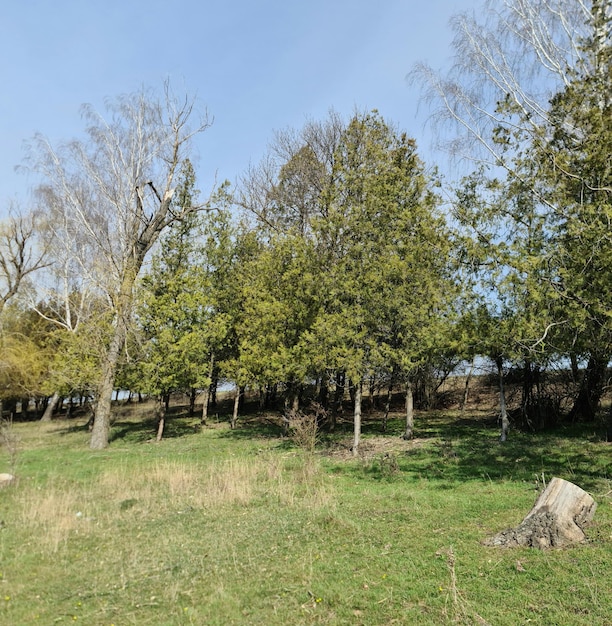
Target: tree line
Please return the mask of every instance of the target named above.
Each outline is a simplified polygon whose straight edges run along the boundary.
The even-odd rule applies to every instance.
[[[86,107],[86,139],[53,146],[42,135],[32,139],[26,164],[41,176],[34,212],[11,214],[0,226],[1,397],[7,407],[19,398],[37,399],[51,410],[59,397],[88,396],[92,403],[92,449],[109,445],[112,391],[119,387],[158,397],[160,434],[168,396],[178,390],[201,395],[203,424],[219,381],[229,381],[236,388],[232,426],[236,425],[240,400],[246,390],[280,406],[286,420],[298,414],[307,396],[318,403],[330,426],[347,389],[353,405],[354,453],[358,453],[363,387],[405,394],[405,437],[412,437],[415,393],[425,397],[433,379],[479,357],[493,363],[499,379],[502,440],[506,439],[511,417],[516,426],[538,430],[568,420],[595,420],[607,387],[612,350],[611,303],[612,136],[611,1],[509,0],[488,5],[479,19],[465,15],[454,19],[456,64],[446,76],[420,65],[413,73],[458,156],[470,155],[471,168],[459,182],[449,184],[421,159],[415,141],[375,111],[355,112],[348,120],[335,113],[276,134],[264,159],[231,184],[223,183],[203,200],[189,153],[192,138],[209,126],[192,101],[175,97],[167,85],[161,98],[146,90],[111,101],[104,115]],[[503,386],[509,372],[521,375],[521,407],[509,416]],[[569,382],[563,402],[549,372],[561,369]]]

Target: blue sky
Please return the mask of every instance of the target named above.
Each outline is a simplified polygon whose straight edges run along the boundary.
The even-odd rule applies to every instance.
[[[12,198],[27,206],[30,180],[13,169],[24,159],[23,143],[39,131],[55,142],[71,139],[83,130],[78,108],[85,101],[102,110],[104,99],[145,87],[159,87],[169,78],[175,91],[195,94],[214,119],[213,127],[198,139],[196,164],[200,188],[205,191],[214,178],[234,180],[250,163],[259,161],[276,129],[300,128],[307,119],[323,119],[331,108],[348,117],[355,109],[378,109],[382,115],[416,138],[428,164],[438,157],[431,149],[425,122],[428,116],[416,87],[410,87],[404,78],[416,61],[426,61],[436,68],[450,63],[452,34],[448,24],[451,15],[478,7],[480,0],[381,0],[377,2],[361,0],[165,0],[4,0],[0,2],[0,63],[3,86],[0,96],[0,215]]]

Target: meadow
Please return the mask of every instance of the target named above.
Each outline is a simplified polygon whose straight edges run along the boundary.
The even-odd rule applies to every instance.
[[[89,451],[85,419],[13,423],[0,456],[0,471],[13,469],[18,481],[0,491],[0,623],[8,625],[79,623],[96,626],[165,625],[454,624],[598,626],[612,625],[612,449],[592,428],[574,428],[538,435],[512,431],[508,443],[499,444],[497,426],[487,412],[434,411],[417,415],[415,440],[401,440],[401,416],[395,413],[385,434],[376,415],[366,416],[360,457],[353,459],[348,449],[352,437],[348,420],[334,435],[320,435],[315,451],[294,438],[281,436],[277,424],[254,414],[241,420],[236,430],[230,430],[222,413],[200,432],[196,419],[179,410],[169,421],[164,440],[154,443],[154,426],[142,406],[122,408],[113,427],[111,447],[101,452]],[[557,475],[589,491],[599,504],[586,543],[562,550],[502,549],[483,546],[484,539],[523,520],[546,481]]]

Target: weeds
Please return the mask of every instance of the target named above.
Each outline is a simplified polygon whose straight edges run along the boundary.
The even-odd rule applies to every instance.
[[[313,411],[305,414],[299,412],[293,416],[290,422],[291,426],[291,435],[294,442],[301,450],[310,455],[314,454],[318,440],[319,434],[318,423],[324,413],[323,409],[317,405],[313,405]]]
[[[470,626],[474,624],[481,626],[490,626],[490,624],[479,615],[469,609],[468,604],[464,598],[458,587],[456,568],[456,558],[453,546],[449,546],[447,553],[447,564],[450,580],[449,589],[452,611],[452,621],[455,623]]]
[[[400,469],[396,454],[392,452],[386,452],[379,455],[372,461],[372,468],[382,479],[390,479],[394,478],[400,474]]]

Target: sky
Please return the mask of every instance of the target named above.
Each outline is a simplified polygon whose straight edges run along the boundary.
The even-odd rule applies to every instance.
[[[429,165],[444,158],[433,150],[426,122],[429,115],[417,86],[408,84],[406,77],[416,62],[424,61],[438,69],[452,62],[450,18],[457,13],[478,8],[481,0],[369,0],[103,0],[0,0],[0,75],[4,81],[0,94],[0,217],[11,202],[27,206],[33,180],[14,168],[24,161],[24,143],[39,132],[56,144],[76,137],[84,130],[79,107],[86,102],[103,112],[105,99],[147,88],[160,89],[167,79],[175,92],[196,96],[200,108],[206,108],[214,123],[195,144],[195,162],[199,188],[205,190],[216,179],[234,181],[249,165],[260,160],[277,130],[302,127],[307,120],[324,120],[332,108],[346,118],[356,111],[377,109],[384,118],[417,139],[421,155]]]

